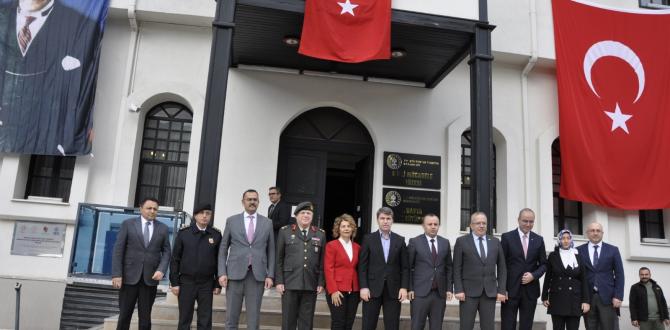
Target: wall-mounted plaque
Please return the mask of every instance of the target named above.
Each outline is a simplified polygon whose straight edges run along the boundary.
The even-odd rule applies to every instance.
[[[440,206],[440,191],[435,191],[413,190],[405,189],[383,188],[383,194],[384,200],[383,205],[391,208],[394,213],[394,222],[398,223],[421,224],[423,215],[429,213],[433,213],[439,216]]]
[[[34,256],[47,257],[63,257],[63,252],[65,241],[66,224],[60,224],[22,221],[15,221],[15,225],[11,251],[12,255]]]
[[[383,185],[410,187],[433,189],[440,189],[441,179],[440,171],[441,167],[441,156],[435,156],[412,154],[389,152],[384,152]]]

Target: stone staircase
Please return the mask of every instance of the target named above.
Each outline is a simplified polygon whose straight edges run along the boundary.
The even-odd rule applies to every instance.
[[[165,299],[157,299],[152,312],[152,329],[161,330],[173,330],[177,328],[178,316],[177,298],[169,292]],[[281,329],[281,297],[273,290],[267,290],[263,299],[261,310],[261,330],[268,330]],[[314,330],[330,329],[330,312],[323,294],[318,296],[314,319]],[[225,329],[226,312],[224,295],[214,296],[213,321],[213,329]],[[455,300],[447,304],[442,330],[459,330],[458,305]],[[400,318],[400,329],[410,329],[410,303],[403,303]],[[104,330],[116,330],[117,316],[105,318]],[[546,330],[546,322],[541,321],[536,321],[532,330]],[[246,329],[246,314],[244,307],[240,318],[240,329]],[[359,308],[356,321],[353,329],[361,329],[361,304]],[[137,329],[137,320],[135,312],[130,329]],[[497,328],[500,328],[500,322],[499,307],[496,311]],[[384,330],[383,322],[380,315],[377,330]],[[194,321],[191,328],[196,329],[196,316],[194,312]],[[478,322],[474,329],[479,329]]]

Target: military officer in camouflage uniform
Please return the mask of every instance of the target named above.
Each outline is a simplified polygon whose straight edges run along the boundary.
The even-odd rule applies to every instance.
[[[180,229],[175,239],[170,270],[171,291],[178,296],[179,316],[179,322],[178,329],[183,330],[190,329],[194,310],[195,302],[198,302],[197,321],[197,330],[212,329],[212,308],[213,294],[219,294],[221,288],[216,278],[217,270],[218,252],[222,237],[219,229],[209,226],[212,216],[212,211],[209,203],[194,208],[194,220],[190,225]]]
[[[325,232],[321,229],[311,225],[313,216],[313,206],[309,201],[298,204],[294,212],[296,223],[282,227],[279,231],[277,239],[276,263],[276,289],[282,296],[282,330],[306,329],[312,329],[317,294],[323,291],[324,284],[323,263],[326,240]]]

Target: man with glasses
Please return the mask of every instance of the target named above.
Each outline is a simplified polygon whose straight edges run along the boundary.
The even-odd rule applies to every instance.
[[[219,283],[226,291],[226,302],[227,312],[226,329],[238,329],[239,320],[242,309],[242,302],[245,301],[247,329],[258,330],[261,303],[264,290],[272,287],[274,275],[275,257],[275,245],[271,220],[257,213],[257,209],[259,201],[257,191],[250,189],[243,193],[242,200],[245,212],[229,217],[226,221],[225,228],[219,251],[218,267]]]
[[[277,235],[280,229],[286,225],[290,224],[291,216],[291,206],[287,203],[281,200],[281,191],[279,187],[269,187],[269,197],[271,204],[268,209],[267,217],[272,220],[275,239],[277,242]]]
[[[539,279],[543,276],[546,270],[546,253],[543,238],[532,231],[535,221],[535,212],[527,207],[519,211],[518,222],[518,228],[506,233],[502,234],[501,242],[506,262],[507,274],[507,284],[508,300],[501,307],[502,330],[508,330],[517,329],[517,313],[519,321],[519,330],[528,330],[532,328],[537,300],[540,295]]]

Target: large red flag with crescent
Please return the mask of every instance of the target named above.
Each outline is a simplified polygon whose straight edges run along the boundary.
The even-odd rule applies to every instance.
[[[390,59],[391,0],[307,0],[305,6],[305,13],[299,50],[300,54],[327,60],[352,63],[356,63],[371,60]]]
[[[559,104],[561,160],[562,170],[560,193],[562,197],[619,209],[657,209],[670,207],[670,43],[667,38],[670,33],[670,11],[628,10],[605,7],[583,1],[552,0],[553,12]]]

